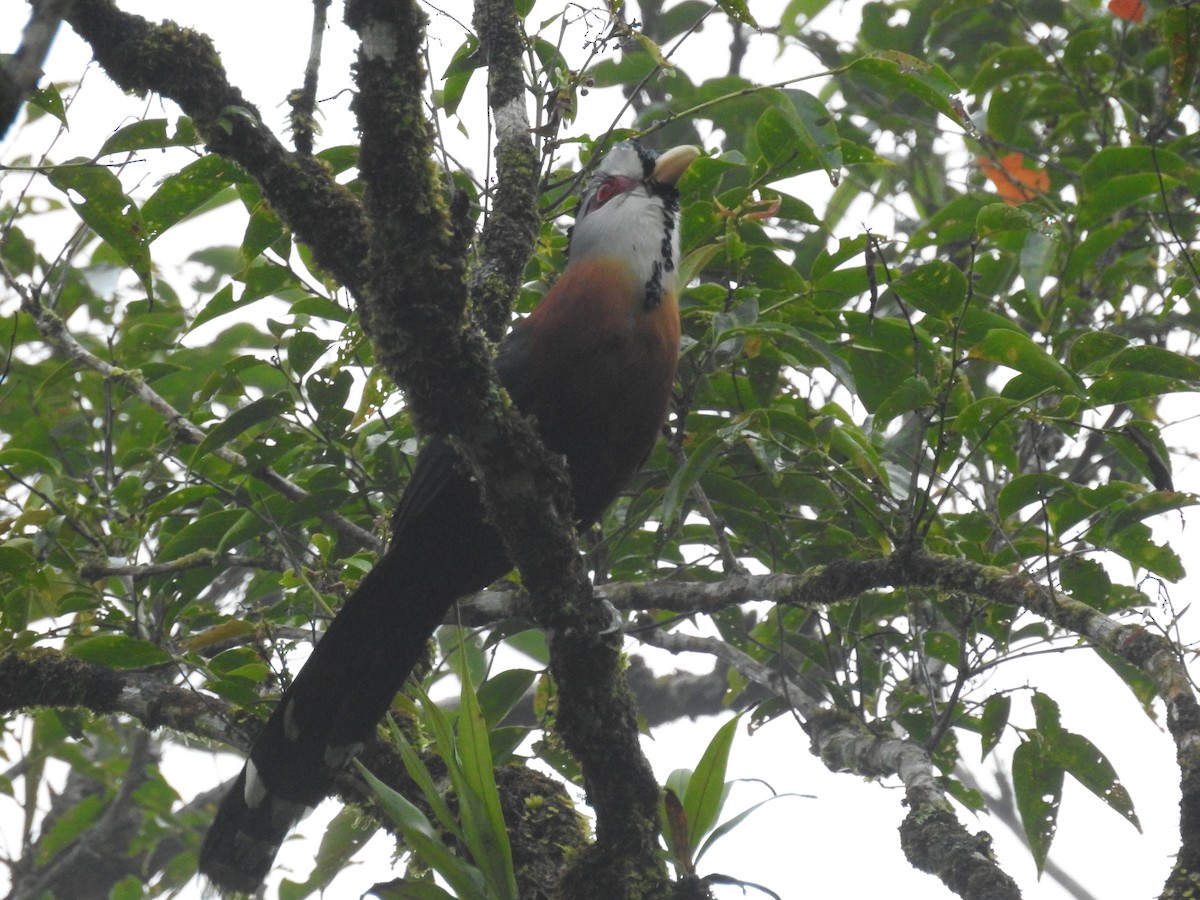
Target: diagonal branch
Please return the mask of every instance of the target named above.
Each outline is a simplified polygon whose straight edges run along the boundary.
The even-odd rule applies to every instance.
[[[259,113],[228,80],[217,51],[208,37],[167,21],[156,25],[141,17],[121,11],[112,0],[74,0],[64,18],[91,47],[97,61],[122,89],[139,93],[154,92],[173,100],[192,118],[210,150],[239,164],[258,182],[274,209],[312,250],[317,263],[357,295],[364,283],[367,252],[366,222],[361,205],[348,189],[338,184],[329,169],[314,157],[289,152],[263,122]]]
[[[713,611],[748,600],[764,600],[801,606],[827,605],[878,588],[921,587],[968,594],[989,601],[1033,612],[1127,662],[1151,678],[1167,708],[1169,729],[1176,745],[1180,769],[1182,845],[1163,896],[1173,896],[1200,874],[1200,707],[1193,684],[1174,644],[1139,625],[1118,622],[1090,606],[1055,592],[1030,578],[966,560],[935,555],[917,550],[873,560],[843,560],[796,575],[773,575],[731,578],[718,584],[690,585],[666,583],[606,587],[604,596],[619,608],[660,608],[686,612]]]
[[[0,713],[32,708],[83,709],[99,715],[124,714],[150,731],[164,726],[180,733],[248,751],[256,723],[244,729],[227,721],[231,718],[226,702],[166,682],[161,675],[116,671],[48,648],[29,648],[0,655]],[[546,898],[547,873],[561,872],[567,857],[578,849],[585,836],[579,818],[564,787],[541,773],[510,767],[496,772],[506,819],[514,824],[511,832],[521,897]],[[419,805],[423,803],[420,789],[412,782],[396,749],[380,741],[371,741],[361,756],[372,772]],[[376,821],[386,823],[390,821],[362,780],[346,772],[338,783],[338,794],[344,801],[358,804]],[[174,854],[156,847],[154,857],[144,863],[151,874],[169,863]],[[228,786],[222,786],[189,804],[194,809],[204,809]],[[61,872],[38,873],[38,884],[60,884]],[[130,777],[121,788],[125,793],[138,786]],[[536,798],[536,813],[529,814],[531,798]],[[432,756],[426,761],[436,768],[440,763]],[[108,809],[119,813],[120,805],[113,802]]]
[[[104,666],[86,662],[59,651],[45,648],[28,648],[0,654],[0,706],[4,712],[41,707],[62,709],[83,708],[97,714],[121,713],[132,717],[149,730],[167,727],[182,733],[235,746],[248,746],[247,735],[229,721],[225,703],[195,691],[170,684],[159,675],[116,671]]]
[[[833,772],[852,772],[864,777],[898,776],[905,787],[905,801],[910,810],[901,827],[901,838],[908,860],[916,867],[940,878],[949,888],[967,900],[1015,900],[1021,895],[1015,883],[997,864],[989,852],[987,834],[971,835],[954,816],[953,808],[937,780],[927,751],[911,741],[873,734],[859,719],[823,706],[803,686],[723,640],[668,632],[650,631],[643,636],[644,641],[673,653],[698,652],[714,655],[752,681],[789,700],[805,720],[802,724],[811,739],[811,750]]]
[[[15,279],[0,260],[0,276],[21,297],[21,310],[30,316],[39,333],[56,351],[76,365],[90,369],[124,388],[160,414],[176,439],[187,445],[196,446],[202,443],[207,435],[145,382],[140,371],[116,367],[92,353],[67,330],[61,318],[45,306],[37,295]],[[227,447],[213,447],[213,454],[228,464],[250,472],[255,477],[294,503],[310,497],[308,492],[268,467],[252,468],[245,457]],[[379,540],[373,535],[334,511],[323,509],[317,513],[322,520],[354,545],[379,549]]]
[[[42,64],[57,33],[64,10],[69,5],[68,0],[33,0],[31,16],[23,32],[21,44],[15,53],[0,60],[0,139],[5,135],[17,116],[22,104],[35,92],[42,73]]]

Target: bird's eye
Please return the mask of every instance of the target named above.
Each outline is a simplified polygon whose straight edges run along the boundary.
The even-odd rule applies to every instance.
[[[598,187],[592,204],[592,208],[599,208],[609,201],[618,191],[618,186],[615,180],[610,179],[605,181]]]
[[[603,206],[616,196],[633,190],[638,182],[626,176],[615,175],[605,179],[595,190],[587,205],[587,212],[591,212]]]

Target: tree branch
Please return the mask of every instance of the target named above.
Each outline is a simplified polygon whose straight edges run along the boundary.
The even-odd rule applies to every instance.
[[[32,12],[23,33],[21,44],[15,53],[0,62],[0,138],[4,137],[16,118],[23,103],[36,91],[38,83],[43,73],[41,67],[61,23],[64,10],[69,4],[69,0],[32,0]]]
[[[199,446],[207,435],[147,384],[138,370],[119,368],[98,357],[81,344],[67,329],[61,318],[44,305],[36,294],[12,276],[5,265],[0,260],[0,276],[21,297],[21,309],[32,319],[37,330],[52,347],[75,365],[90,369],[124,388],[160,414],[176,439],[187,445]],[[216,457],[237,468],[245,470],[289,500],[298,503],[309,497],[308,492],[268,467],[252,468],[244,456],[224,446],[215,446],[211,451]],[[332,510],[318,508],[316,515],[352,544],[379,550],[382,545],[374,535]]]
[[[425,429],[451,436],[480,480],[487,509],[530,591],[535,621],[549,632],[553,672],[560,691],[558,727],[570,752],[580,761],[589,800],[597,814],[597,843],[579,856],[564,877],[560,892],[574,898],[665,897],[669,891],[665,867],[658,853],[658,786],[639,746],[635,707],[621,674],[615,638],[601,639],[606,614],[591,598],[590,584],[575,542],[569,490],[561,462],[548,456],[529,423],[508,406],[495,389],[488,345],[478,330],[462,328],[466,302],[464,234],[434,186],[438,183],[430,164],[432,145],[422,99],[424,76],[419,54],[424,22],[414,4],[348,3],[345,18],[364,39],[357,69],[359,92],[353,105],[362,129],[360,161],[371,228],[370,277],[364,297],[366,317],[383,365],[408,392],[411,407]]]
[[[1012,879],[999,868],[987,849],[991,839],[984,835],[971,836],[953,815],[951,804],[933,774],[932,764],[926,751],[910,741],[874,735],[856,718],[821,705],[821,700],[768,664],[762,663],[723,640],[666,632],[646,632],[644,641],[673,653],[700,652],[718,657],[748,679],[787,699],[806,720],[802,724],[811,739],[811,750],[832,772],[849,772],[870,778],[896,774],[905,786],[905,799],[910,811],[901,828],[902,844],[911,864],[940,878],[949,888],[968,900],[1014,900],[1021,895]]]
[[[319,69],[327,15],[331,0],[313,0],[313,22],[311,32],[309,57],[306,65],[302,87],[289,95],[290,117],[294,143],[299,153],[310,157],[314,148],[314,134],[316,130],[315,111]]]
[[[119,672],[97,664],[89,663],[59,651],[43,648],[28,648],[0,655],[0,710],[8,712],[41,707],[61,709],[82,708],[98,714],[120,713],[132,717],[150,731],[164,726],[182,733],[238,747],[249,747],[248,736],[230,720],[225,704],[191,689],[171,685],[160,676],[132,671]]]
[[[85,662],[53,649],[32,648],[0,655],[0,713],[42,707],[61,709],[82,708],[96,714],[121,714],[130,716],[149,731],[164,726],[183,734],[223,743],[244,752],[251,746],[257,722],[246,720],[244,728],[228,725],[229,707],[223,702],[167,683],[156,675],[118,671]],[[539,773],[525,770],[501,769],[496,774],[506,821],[514,824],[510,833],[522,897],[550,900],[547,886],[554,883],[568,856],[579,849],[585,834],[579,816],[561,785]],[[421,793],[408,776],[398,752],[382,741],[372,741],[362,753],[363,762],[383,781],[421,805]],[[337,791],[343,801],[357,804],[390,830],[389,819],[362,780],[348,772],[338,779]],[[111,802],[105,815],[120,826],[127,806],[118,797]],[[46,879],[39,876],[35,886],[58,884],[61,869]],[[125,796],[139,785],[131,776],[120,789]],[[73,867],[79,856],[75,854],[60,859],[60,867]],[[425,761],[437,771],[442,763],[432,754]],[[89,847],[105,835],[88,833]],[[160,854],[155,865],[166,865],[170,857]],[[222,788],[205,795],[210,801],[224,792]]]
[[[497,183],[494,199],[480,237],[480,259],[470,274],[469,292],[488,336],[496,341],[508,327],[513,299],[520,285],[525,265],[533,251],[539,229],[538,200],[539,159],[531,134],[526,107],[526,86],[521,63],[524,41],[519,22],[508,0],[476,0],[474,22],[488,66],[488,100],[498,139],[495,154],[497,165]]]
[[[210,150],[238,163],[258,182],[276,212],[312,250],[316,262],[356,295],[364,285],[367,250],[366,223],[360,203],[348,189],[338,184],[327,166],[311,156],[290,153],[263,123],[260,114],[227,79],[218,52],[208,37],[167,21],[154,25],[142,17],[120,11],[112,0],[76,0],[65,14],[66,20],[91,47],[98,62],[121,88],[139,93],[154,92],[175,101],[192,118]]]

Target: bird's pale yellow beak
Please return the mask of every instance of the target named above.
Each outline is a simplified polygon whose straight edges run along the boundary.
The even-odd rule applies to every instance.
[[[691,145],[681,145],[665,151],[656,158],[653,179],[660,184],[674,186],[692,162],[703,154],[699,147]]]

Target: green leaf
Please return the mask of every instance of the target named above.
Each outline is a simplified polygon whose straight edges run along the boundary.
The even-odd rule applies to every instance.
[[[781,114],[789,129],[792,139],[776,150],[775,155],[782,151],[793,153],[798,146],[804,148],[826,172],[832,184],[837,185],[843,162],[841,143],[836,126],[836,120],[821,101],[809,93],[793,89],[786,89],[770,96],[774,103],[773,108]]]
[[[1173,582],[1179,582],[1186,574],[1181,559],[1170,546],[1158,545],[1153,542],[1150,529],[1142,523],[1135,523],[1122,528],[1114,534],[1088,532],[1090,537],[1121,556],[1136,568],[1140,568]]]
[[[725,248],[719,244],[711,243],[703,246],[685,255],[680,264],[679,273],[679,285],[689,285],[697,276],[718,254],[723,253]]]
[[[1006,518],[1017,513],[1028,505],[1047,501],[1062,492],[1075,493],[1077,489],[1073,483],[1049,473],[1031,473],[1018,476],[1002,488],[997,500],[997,511],[1002,518]]]
[[[1157,346],[1142,345],[1128,347],[1116,353],[1109,362],[1108,372],[1140,372],[1189,381],[1200,384],[1200,363],[1184,355]]]
[[[1118,450],[1123,458],[1134,466],[1157,491],[1173,491],[1173,477],[1170,453],[1157,426],[1144,420],[1134,419],[1125,424],[1119,431],[1111,431],[1106,434],[1107,441]]]
[[[232,183],[247,180],[243,172],[232,162],[214,154],[202,157],[164,180],[143,206],[142,213],[151,240],[182,220],[204,207]]]
[[[66,126],[67,122],[65,105],[58,90],[52,83],[45,87],[35,90],[28,100],[29,104],[52,116]]]
[[[912,364],[909,358],[912,354],[898,353],[881,347],[851,346],[842,352],[848,357],[853,374],[852,384],[857,388],[859,399],[873,416],[895,394],[896,386],[902,384],[912,377]],[[887,320],[879,319],[877,323],[882,331],[886,326]]]
[[[957,95],[963,90],[946,71],[936,64],[925,62],[909,54],[894,50],[884,50],[870,56],[860,58],[852,62],[846,69],[847,75],[863,74],[879,80],[910,94],[951,119],[972,133],[976,130]]]
[[[244,511],[235,507],[199,516],[177,532],[162,548],[159,553],[160,562],[176,559],[198,550],[216,550],[223,542],[227,533],[241,521]]]
[[[1103,566],[1098,562],[1073,556],[1063,560],[1059,571],[1062,587],[1076,599],[1098,609],[1104,609],[1112,586],[1112,582]]]
[[[57,474],[62,472],[61,463],[56,459],[33,450],[21,448],[5,448],[0,450],[0,466],[26,474]]]
[[[510,669],[498,673],[483,683],[478,690],[479,705],[489,726],[494,729],[511,711],[530,689],[537,674],[533,670],[523,669]]]
[[[1052,697],[1039,691],[1034,691],[1031,700],[1034,709],[1038,732],[1047,741],[1053,740],[1061,731],[1060,712],[1058,704]]]
[[[962,665],[962,645],[958,638],[948,632],[940,631],[929,631],[924,634],[923,646],[927,656],[955,666]]]
[[[1134,524],[1154,516],[1195,505],[1198,497],[1189,493],[1160,490],[1134,500],[1114,515],[1107,517],[1104,523],[1105,539],[1109,538]]]
[[[969,358],[985,360],[1012,368],[1019,372],[1029,375],[1047,387],[1053,387],[1069,394],[1077,394],[1078,388],[1075,377],[1056,360],[1026,335],[1020,332],[997,328],[989,330],[982,341],[969,350]]]
[[[727,15],[732,19],[753,28],[758,29],[759,27],[751,13],[748,4],[745,0],[717,0],[718,4]]]
[[[238,249],[238,261],[243,268],[249,267],[262,255],[265,250],[274,246],[281,257],[286,259],[288,255],[287,230],[278,216],[264,201],[254,205],[241,244]]]
[[[693,847],[697,846],[703,836],[713,828],[719,817],[727,792],[725,778],[730,750],[741,718],[739,714],[733,717],[718,730],[710,742],[696,768],[689,779],[683,801],[688,823],[689,844]]]
[[[149,297],[154,296],[149,245],[152,235],[137,205],[125,193],[119,180],[107,166],[74,162],[52,167],[49,177],[50,182],[65,193],[82,221],[115,250],[117,254],[137,275]]]
[[[946,261],[934,260],[903,273],[892,281],[891,287],[905,303],[923,312],[938,315],[960,313],[967,294],[967,278],[958,267]]]
[[[975,219],[975,229],[981,238],[1013,231],[1031,232],[1034,226],[1031,214],[1028,210],[1001,202],[991,202],[979,209]]]
[[[1100,363],[1109,360],[1129,345],[1126,338],[1103,331],[1096,332],[1088,331],[1072,342],[1068,356],[1069,364],[1074,371],[1083,372]]]
[[[355,764],[385,811],[400,830],[406,843],[449,884],[459,897],[487,897],[486,884],[479,870],[454,854],[447,848],[425,815],[405,798],[370,773],[360,761],[355,760]]]
[[[982,98],[992,87],[1012,79],[1024,80],[1032,73],[1043,71],[1049,66],[1044,52],[1039,47],[1029,45],[1003,48],[994,53],[979,65],[969,89],[971,94]]]
[[[370,896],[379,900],[459,900],[454,895],[449,893],[433,882],[405,878],[397,881],[374,885],[369,892]]]
[[[1093,649],[1100,657],[1126,684],[1142,706],[1143,710],[1152,721],[1157,721],[1158,717],[1153,701],[1158,697],[1158,690],[1155,681],[1143,671],[1122,658],[1103,648],[1093,647]]]
[[[1152,146],[1108,146],[1089,156],[1081,172],[1081,186],[1086,191],[1110,191],[1113,180],[1135,173],[1155,175],[1155,190],[1157,190],[1157,176],[1161,174],[1194,184],[1200,175],[1191,163],[1172,151]]]
[[[745,426],[744,420],[712,434],[690,453],[684,465],[676,472],[663,496],[662,515],[664,522],[673,523],[681,512],[684,501],[693,487],[731,441]]]
[[[298,331],[288,340],[287,351],[288,361],[294,375],[301,378],[308,373],[316,362],[327,349],[331,346],[333,342],[319,338],[310,331]]]
[[[964,435],[979,436],[993,432],[997,426],[1010,417],[1021,405],[1018,401],[996,396],[988,396],[974,402],[964,409],[954,420],[954,430]]]
[[[985,703],[980,722],[981,746],[981,762],[997,746],[1007,726],[1011,707],[1011,698],[1005,694],[996,693],[991,695]]]
[[[55,818],[52,826],[45,832],[40,835],[36,846],[38,863],[42,866],[82,836],[99,818],[107,804],[107,799],[101,791],[85,797],[80,801]]]
[[[98,154],[100,156],[150,149],[157,149],[174,146],[193,146],[200,141],[191,118],[182,115],[177,121],[174,134],[169,133],[169,121],[165,119],[142,119],[120,128],[107,139]]]
[[[352,856],[359,851],[379,829],[353,807],[348,806],[341,809],[327,826],[317,852],[313,871],[308,879],[302,884],[285,879],[279,886],[279,900],[300,900],[326,888],[347,866]]]
[[[149,642],[126,635],[110,634],[88,638],[70,645],[67,649],[70,654],[85,661],[118,669],[142,668],[171,662],[170,654],[160,647]]]
[[[434,814],[441,828],[461,843],[465,843],[461,827],[434,780],[430,771],[407,738],[389,718],[389,723],[393,741],[399,752],[406,771],[421,791],[422,795]],[[423,692],[417,691],[418,696],[425,700]]]
[[[473,35],[467,34],[464,42],[455,53],[443,76],[442,82],[441,105],[447,116],[455,114],[474,72],[486,63],[486,59],[479,51],[479,40]]]
[[[1012,773],[1015,800],[1025,834],[1039,874],[1043,871],[1049,850],[1055,834],[1062,793],[1063,769],[1043,754],[1040,736],[1034,732],[1031,739],[1021,744],[1013,754]]]
[[[936,399],[926,379],[910,376],[903,381],[892,394],[887,397],[874,412],[876,428],[882,428],[899,416],[914,410],[934,405]]]
[[[108,900],[143,900],[145,886],[142,879],[131,874],[123,878],[110,889]]]
[[[293,408],[295,402],[286,394],[282,392],[260,398],[236,410],[218,425],[210,430],[191,457],[190,465],[194,466],[215,449],[223,446],[255,425],[276,417]]]
[[[1035,230],[1026,236],[1020,254],[1020,273],[1030,300],[1036,302],[1040,301],[1042,284],[1053,269],[1057,259],[1058,244],[1053,238]]]
[[[1102,406],[1160,397],[1164,394],[1179,392],[1192,392],[1196,388],[1189,382],[1168,376],[1126,371],[1107,372],[1103,377],[1093,382],[1088,391],[1088,401],[1095,406]]]
[[[494,775],[487,725],[469,677],[463,672],[458,723],[458,751],[468,791],[468,797],[460,796],[460,801],[465,804],[461,812],[477,805],[481,816],[463,816],[464,831],[474,859],[484,872],[491,887],[497,896],[511,900],[518,898],[510,843]]]
[[[353,377],[347,369],[340,369],[330,377],[320,371],[314,373],[305,381],[305,389],[322,420],[328,421],[343,412],[354,383]]]
[[[695,854],[696,861],[700,859],[707,851],[713,845],[723,837],[738,827],[753,813],[767,804],[788,797],[802,797],[808,799],[814,799],[813,795],[806,795],[791,793],[774,794],[744,810],[723,823],[713,830]]]
[[[1125,818],[1141,833],[1141,827],[1128,792],[1120,782],[1114,768],[1104,755],[1086,737],[1063,730],[1048,745],[1049,757],[1058,765],[1085,787]]]

